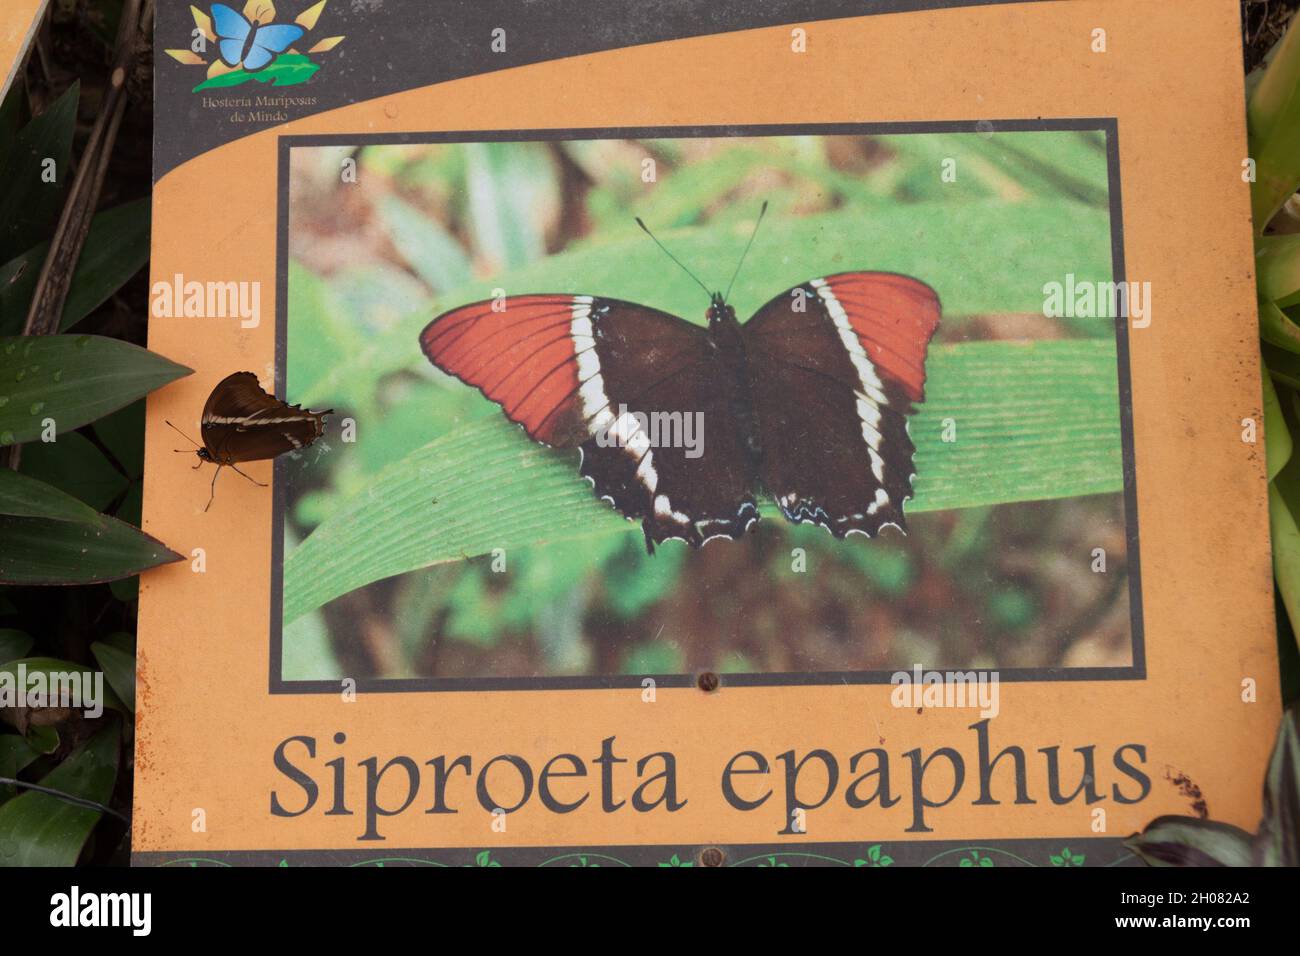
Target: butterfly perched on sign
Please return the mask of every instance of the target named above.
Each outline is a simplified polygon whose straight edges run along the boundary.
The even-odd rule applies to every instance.
[[[229,67],[241,67],[248,72],[255,72],[270,64],[277,55],[284,52],[305,33],[304,27],[294,24],[261,24],[257,19],[251,20],[227,5],[217,3],[211,6],[213,27],[218,41],[218,50],[221,60]]]
[[[767,492],[790,522],[819,524],[839,539],[855,531],[873,537],[885,524],[904,529],[904,502],[912,496],[913,450],[906,419],[924,395],[926,351],[941,318],[937,293],[915,278],[887,272],[853,271],[812,279],[777,295],[741,325],[725,293],[710,292],[707,328],[643,305],[590,295],[528,294],[464,305],[436,317],[421,333],[421,347],[432,364],[481,391],[540,444],[581,448],[580,474],[625,517],[642,522],[647,548],[674,538],[698,547],[715,537],[738,538],[759,520],[757,495]],[[658,416],[698,416],[703,425],[702,455],[662,442],[647,425]]]
[[[271,459],[283,453],[307,447],[324,433],[324,416],[332,413],[333,409],[316,412],[280,401],[261,388],[255,375],[246,371],[231,374],[218,383],[205,403],[200,424],[203,445],[198,447],[199,468],[205,461],[216,464],[207,511],[215,495],[216,480],[222,467],[229,467],[260,486],[264,486],[238,468],[236,462]],[[180,432],[169,420],[168,426]]]

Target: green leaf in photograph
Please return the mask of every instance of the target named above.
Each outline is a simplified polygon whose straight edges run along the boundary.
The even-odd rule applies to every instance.
[[[469,282],[472,277],[472,265],[459,244],[436,219],[396,196],[388,195],[378,200],[377,209],[389,236],[400,255],[434,292],[445,292]]]
[[[282,648],[281,677],[285,680],[341,680],[344,675],[331,646],[329,634],[320,611],[313,611],[285,624],[282,633]]]
[[[515,549],[567,539],[591,539],[638,529],[592,496],[589,485],[576,475],[576,455],[544,449],[528,441],[519,428],[492,414],[422,447],[382,472],[368,488],[345,502],[285,559],[284,620],[289,621],[364,584],[420,567],[486,553],[495,548]],[[931,347],[927,401],[910,424],[916,452],[916,494],[908,513],[1115,492],[1123,487],[1114,343],[1091,340],[977,343]],[[958,420],[957,442],[942,442],[943,418]],[[775,515],[765,502],[764,515]]]
[[[91,651],[104,674],[108,684],[122,701],[128,711],[135,713],[135,693],[136,661],[134,652],[108,642],[92,642]]]
[[[681,673],[685,667],[685,657],[680,647],[663,640],[655,640],[634,645],[629,649],[620,667],[622,673],[626,675],[653,675]]]
[[[40,437],[47,419],[52,419],[60,436],[97,419],[188,373],[192,370],[126,342],[98,336],[74,335],[52,335],[32,337],[0,337],[0,446],[31,441]]]
[[[901,549],[886,547],[877,547],[868,549],[849,549],[847,555],[856,569],[885,594],[901,598],[913,584],[916,577],[916,568],[912,555]],[[811,538],[820,544],[825,540],[825,533],[822,529],[809,526],[799,526],[799,530],[805,538]]]
[[[814,276],[850,269],[876,269],[913,275],[932,285],[941,296],[945,326],[959,330],[965,316],[1002,313],[1042,313],[1045,285],[1074,273],[1077,282],[1110,280],[1111,254],[1108,212],[1065,200],[1036,200],[1016,205],[996,202],[887,206],[865,217],[860,209],[785,220],[769,217],[749,254],[730,298],[743,318],[781,292]],[[329,312],[329,299],[317,297],[312,274],[300,266],[290,267],[289,393],[293,401],[353,408],[361,414],[377,392],[379,380],[402,370],[417,370],[446,388],[475,393],[431,369],[418,347],[418,334],[439,310],[491,297],[493,289],[599,295],[640,302],[702,324],[707,303],[697,285],[672,264],[629,220],[630,233],[616,240],[580,244],[531,265],[473,281],[440,298],[437,306],[405,316],[389,330],[356,343],[337,312]],[[728,229],[694,228],[667,231],[659,237],[707,282],[724,286],[749,236],[753,221],[736,221]],[[1076,332],[1113,339],[1113,319],[1078,320]]]
[[[93,218],[82,252],[78,260],[60,322],[60,331],[66,331],[84,318],[105,301],[143,267],[148,260],[150,233],[150,200],[142,199],[103,211]],[[17,334],[21,332],[32,294],[49,248],[48,242],[42,242],[0,266],[0,335]]]
[[[465,143],[469,219],[476,249],[497,269],[514,269],[539,259],[545,254],[545,234],[549,218],[559,214],[559,175],[547,144],[532,142]]]
[[[290,262],[288,279],[288,304],[290,320],[294,327],[309,330],[310,347],[289,349],[287,359],[286,389],[295,402],[312,404],[321,391],[317,383],[333,370],[347,367],[350,358],[363,349],[364,341],[360,331],[340,308],[328,284],[296,262]],[[352,409],[368,420],[373,406],[373,391],[339,379],[329,398],[330,402]]]
[[[75,864],[87,839],[102,815],[101,811],[74,805],[49,794],[27,791],[0,806],[0,867],[71,866]],[[103,804],[110,799],[117,779],[121,733],[119,723],[112,721],[38,782],[44,787]]]
[[[1100,131],[1039,133],[1035,132],[994,132],[968,135],[967,144],[971,150],[1032,195],[1067,197],[1091,206],[1105,207],[1109,197],[1108,168],[1104,134]]]
[[[410,272],[395,265],[381,262],[363,262],[341,269],[329,276],[329,285],[348,325],[364,336],[384,332],[407,315],[430,307],[431,293],[427,285]]]
[[[24,127],[0,158],[0,182],[5,185],[0,191],[0,262],[7,262],[53,233],[68,185],[72,181],[71,154],[80,86],[75,82],[67,91]]]
[[[602,576],[604,587],[604,601],[623,618],[633,618],[671,593],[676,586],[685,557],[684,549],[662,549],[653,556],[648,555],[640,541],[628,535],[615,559],[605,564]]]

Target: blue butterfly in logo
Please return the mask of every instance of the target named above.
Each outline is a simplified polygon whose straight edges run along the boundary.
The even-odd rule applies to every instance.
[[[304,28],[298,25],[282,24],[261,25],[255,20],[251,22],[242,14],[223,4],[214,4],[211,8],[214,30],[217,35],[220,58],[230,67],[240,67],[249,72],[255,72],[268,65],[276,56],[286,50],[305,33]]]

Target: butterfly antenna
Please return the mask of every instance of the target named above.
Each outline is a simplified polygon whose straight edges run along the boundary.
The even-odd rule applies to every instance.
[[[756,221],[750,237],[731,279],[723,296],[724,302],[728,300],[731,290],[757,234],[758,228],[762,221],[769,203],[765,200],[762,205],[759,215]]]
[[[196,448],[200,448],[204,447],[200,445],[178,428],[169,421],[165,419],[165,423],[179,434],[180,434],[193,444]]]
[[[637,216],[635,220],[638,225],[667,256],[685,272],[711,297],[713,294],[704,283],[672,254],[653,234],[640,218]]]

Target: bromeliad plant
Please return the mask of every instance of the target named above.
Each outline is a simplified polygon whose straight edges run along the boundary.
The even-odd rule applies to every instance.
[[[1257,832],[1252,834],[1228,824],[1180,816],[1163,816],[1156,819],[1140,834],[1126,844],[1151,866],[1300,866],[1300,711],[1293,707],[1283,719],[1265,781],[1262,818]]]
[[[1295,21],[1250,86],[1248,114],[1251,156],[1255,173],[1251,196],[1256,235],[1257,283],[1264,369],[1264,407],[1274,569],[1278,592],[1287,613],[1282,632],[1294,636],[1300,608],[1300,462],[1293,454],[1293,438],[1300,426],[1300,283],[1300,160],[1300,28]],[[1296,653],[1293,641],[1284,636],[1280,650],[1284,663],[1284,696],[1291,700],[1300,689],[1294,667]]]
[[[1296,20],[1259,70],[1247,78],[1250,155],[1246,170],[1255,173],[1250,192],[1256,244],[1258,301],[1264,370],[1263,389],[1270,513],[1275,580],[1285,614],[1279,616],[1279,653],[1282,661],[1283,699],[1294,701],[1300,691],[1295,641],[1300,610],[1300,458],[1294,457],[1294,436],[1300,428],[1300,257],[1300,69],[1300,20]],[[1159,817],[1128,843],[1150,865],[1177,866],[1218,865],[1300,865],[1300,712],[1293,707],[1283,719],[1265,784],[1263,820],[1255,836],[1225,823],[1175,816]]]

